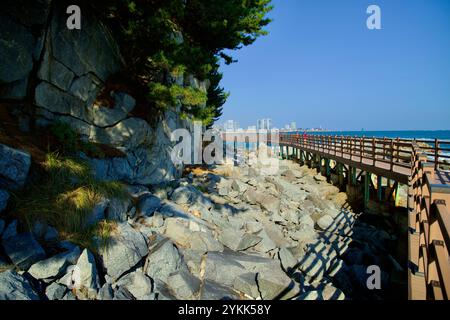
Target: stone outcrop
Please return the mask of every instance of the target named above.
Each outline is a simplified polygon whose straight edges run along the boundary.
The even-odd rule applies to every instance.
[[[170,155],[174,142],[170,141],[171,133],[177,128],[190,128],[189,121],[180,119],[180,105],[168,106],[166,111],[156,123],[151,125],[144,120],[132,115],[136,105],[135,98],[125,92],[117,91],[109,92],[115,105],[107,106],[95,102],[99,92],[103,89],[108,78],[120,70],[124,64],[117,44],[108,28],[94,16],[91,10],[82,7],[83,17],[81,30],[69,30],[66,26],[67,17],[65,3],[57,1],[45,0],[23,3],[23,10],[40,17],[27,17],[22,10],[17,10],[17,3],[8,0],[0,9],[0,19],[2,26],[0,33],[0,99],[18,100],[15,117],[24,124],[30,119],[30,110],[21,108],[21,100],[26,99],[33,101],[33,116],[39,126],[45,126],[56,121],[65,122],[78,132],[83,139],[113,147],[123,152],[124,156],[101,159],[90,159],[93,171],[98,178],[109,180],[121,180],[131,184],[154,184],[176,179],[180,176],[182,167],[173,164]],[[208,81],[199,81],[191,76],[180,77],[177,82],[204,90],[208,88]]]

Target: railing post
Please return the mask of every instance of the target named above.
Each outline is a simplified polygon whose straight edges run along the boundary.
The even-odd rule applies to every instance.
[[[372,150],[373,162],[373,166],[375,166],[376,160],[376,153],[375,138],[372,138]]]
[[[360,138],[360,163],[364,162],[363,161],[363,157],[364,149],[363,142],[364,136]]]
[[[436,172],[439,168],[439,142],[437,138],[435,140],[435,170]]]
[[[390,166],[390,171],[393,171],[394,161],[394,141],[395,140],[391,139],[390,148],[391,153]]]
[[[399,139],[400,140],[398,136],[397,139],[397,148],[396,146],[397,152],[397,161],[399,164],[400,160],[399,158],[400,148],[400,143]]]

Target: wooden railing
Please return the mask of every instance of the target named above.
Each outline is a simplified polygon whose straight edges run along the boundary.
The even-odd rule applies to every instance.
[[[410,268],[409,272],[410,294],[410,299],[450,299],[450,235],[450,188],[449,174],[434,170],[439,165],[439,161],[430,162],[430,152],[413,142],[413,162],[409,192],[409,249],[409,256]]]
[[[347,154],[351,159],[368,160],[389,164],[391,172],[394,165],[410,169],[412,165],[413,143],[420,147],[422,151],[427,157],[428,161],[434,163],[435,171],[445,166],[450,167],[450,141],[446,140],[430,139],[424,139],[416,140],[395,138],[397,139],[383,138],[340,136],[334,135],[296,134],[281,133],[279,139],[281,145],[287,145],[298,146],[312,150],[333,154]]]
[[[288,146],[343,159],[349,159],[354,162],[359,160],[359,163],[372,164],[374,168],[380,163],[391,171],[398,167],[407,168],[410,172],[406,171],[409,182],[408,202],[409,212],[409,232],[408,236],[409,248],[409,264],[408,268],[409,290],[409,299],[450,299],[450,177],[448,155],[450,142],[439,140],[417,140],[337,136],[290,134],[280,134],[280,146]]]

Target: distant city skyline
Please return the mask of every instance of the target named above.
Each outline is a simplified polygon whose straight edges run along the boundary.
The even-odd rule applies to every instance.
[[[375,4],[381,8],[382,30],[370,30],[366,28],[367,8],[371,2],[364,0],[334,1],[324,0],[273,0],[274,10],[268,15],[275,20],[267,27],[269,34],[260,38],[251,46],[230,53],[238,62],[227,66],[222,64],[223,79],[221,85],[231,94],[223,109],[223,115],[219,122],[229,119],[236,119],[245,128],[255,124],[253,119],[271,118],[275,125],[282,128],[294,120],[299,127],[322,127],[331,130],[450,130],[450,0],[425,1],[421,0],[399,1],[377,0]]]

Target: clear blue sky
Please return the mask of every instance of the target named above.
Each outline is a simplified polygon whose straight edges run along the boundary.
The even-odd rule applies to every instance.
[[[229,119],[237,120],[244,127],[255,124],[257,118],[270,117],[278,128],[293,120],[300,127],[321,127],[338,130],[419,130],[450,129],[450,0],[273,0],[274,9],[269,16],[275,20],[267,27],[269,35],[258,39],[254,44],[232,53],[239,63],[221,67],[224,76],[222,84],[231,95],[224,107],[224,112],[219,122]],[[379,5],[381,9],[382,30],[368,30],[366,26],[366,9],[371,4]]]

